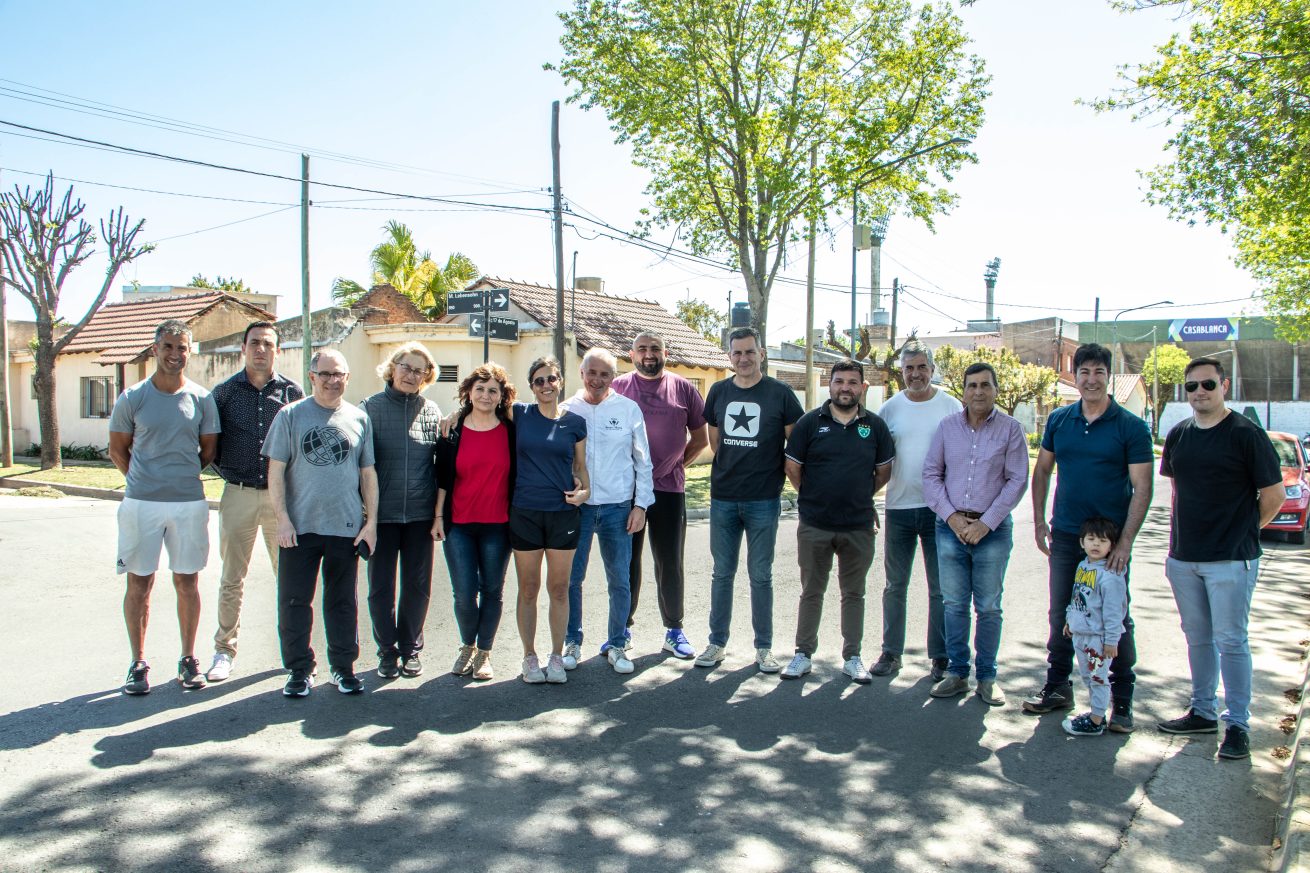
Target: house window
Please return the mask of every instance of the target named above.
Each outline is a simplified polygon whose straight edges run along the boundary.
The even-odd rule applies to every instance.
[[[458,382],[459,378],[457,365],[439,365],[437,382]]]
[[[81,418],[108,418],[111,414],[114,397],[114,380],[110,378],[103,378],[81,377]]]

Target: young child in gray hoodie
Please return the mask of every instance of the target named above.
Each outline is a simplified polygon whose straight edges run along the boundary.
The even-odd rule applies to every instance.
[[[1125,576],[1108,570],[1105,561],[1119,536],[1118,527],[1107,518],[1095,517],[1086,520],[1080,527],[1080,544],[1086,555],[1075,572],[1072,597],[1066,613],[1065,636],[1072,638],[1081,676],[1088,690],[1091,703],[1090,712],[1064,719],[1061,727],[1072,736],[1096,736],[1103,733],[1107,725],[1106,714],[1111,702],[1111,693],[1108,676],[1110,663],[1117,654],[1125,616],[1127,599]]]

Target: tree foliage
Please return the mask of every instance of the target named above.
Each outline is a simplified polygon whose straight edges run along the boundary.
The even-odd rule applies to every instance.
[[[190,287],[196,288],[220,290],[231,294],[256,293],[253,289],[245,285],[244,280],[234,277],[229,278],[219,275],[212,281],[202,274],[194,274],[189,283]]]
[[[787,247],[813,218],[825,230],[828,213],[859,191],[863,209],[898,209],[929,222],[955,202],[946,185],[961,165],[976,160],[966,147],[981,126],[988,81],[981,59],[969,53],[962,22],[946,4],[917,6],[907,0],[577,0],[571,12],[563,13],[563,58],[556,69],[576,89],[569,100],[605,111],[618,142],[630,145],[635,163],[649,172],[651,205],[639,229],[672,228],[700,255],[726,255],[744,277],[755,327],[767,339],[768,296]],[[812,149],[817,157],[816,170],[809,170]]]
[[[444,267],[437,264],[427,250],[419,252],[411,230],[403,223],[391,221],[383,228],[387,237],[370,252],[371,285],[389,284],[408,297],[431,319],[445,314],[447,292],[462,289],[479,276],[479,270],[471,259],[459,252],[451,253]],[[361,283],[341,277],[334,279],[332,291],[334,299],[346,306],[353,303],[370,290]]]
[[[676,317],[717,346],[721,341],[721,329],[727,325],[727,316],[710,305],[697,299],[680,300],[676,305]]]
[[[1181,347],[1171,344],[1157,346],[1146,358],[1141,373],[1147,387],[1148,395],[1154,395],[1154,389],[1157,365],[1159,370],[1159,396],[1152,396],[1152,405],[1153,409],[1152,424],[1153,436],[1158,437],[1159,433],[1158,422],[1166,404],[1173,392],[1173,388],[1184,381],[1185,369],[1191,358],[1190,354]]]
[[[55,400],[57,355],[79,334],[102,304],[122,266],[153,250],[150,244],[137,244],[136,239],[144,225],[144,219],[132,223],[121,207],[100,221],[100,237],[82,216],[86,207],[80,199],[74,201],[71,185],[60,199],[55,193],[51,173],[40,190],[16,187],[0,196],[0,280],[17,290],[34,308],[36,327],[33,349],[35,365],[34,379],[41,436],[41,469],[62,466],[57,411]],[[59,333],[62,320],[57,311],[67,277],[95,253],[94,245],[100,240],[105,242],[108,261],[100,290],[80,320]]]
[[[1171,132],[1167,145],[1173,160],[1146,173],[1151,201],[1166,206],[1175,218],[1215,224],[1234,233],[1238,263],[1250,270],[1261,284],[1268,311],[1277,321],[1280,334],[1289,341],[1310,337],[1310,0],[1118,0],[1119,8],[1174,7],[1189,27],[1159,48],[1156,59],[1125,72],[1126,88],[1097,105],[1104,109],[1128,109],[1136,119],[1162,120]]]
[[[983,347],[970,350],[958,350],[948,345],[934,351],[935,366],[944,388],[955,397],[963,399],[964,374],[968,367],[975,362],[988,363],[995,369],[998,383],[997,406],[1012,416],[1020,404],[1028,402],[1043,406],[1053,404],[1056,399],[1057,373],[1051,368],[1022,362],[1014,352],[1003,347],[999,350]]]

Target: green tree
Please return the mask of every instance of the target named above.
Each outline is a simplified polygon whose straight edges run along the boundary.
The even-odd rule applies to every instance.
[[[419,251],[413,239],[412,231],[402,223],[390,220],[384,229],[387,237],[370,252],[370,265],[372,269],[372,285],[389,284],[408,297],[431,319],[445,314],[447,292],[464,288],[479,276],[479,270],[471,259],[459,252],[452,253],[443,267],[434,262],[429,251]],[[349,306],[370,290],[355,280],[339,277],[334,280],[332,291],[335,300]]]
[[[933,351],[936,368],[945,389],[955,397],[963,399],[964,373],[970,365],[977,362],[988,363],[995,369],[998,383],[997,406],[1012,416],[1020,403],[1029,402],[1042,406],[1054,403],[1058,376],[1052,368],[1022,362],[1015,353],[1006,348],[996,349],[982,347],[971,350],[958,350],[948,345]]]
[[[71,272],[92,256],[98,238],[91,224],[81,217],[86,208],[80,199],[74,202],[71,185],[61,198],[55,196],[52,175],[48,175],[41,190],[17,187],[0,196],[0,281],[17,290],[34,308],[36,327],[32,348],[35,364],[34,382],[41,437],[41,468],[48,469],[62,466],[56,398],[56,364],[58,355],[83,329],[103,303],[121,267],[154,249],[152,245],[135,243],[145,219],[131,223],[121,207],[100,221],[100,239],[105,242],[108,261],[100,290],[80,320],[60,333],[61,318],[58,309],[64,285]]]
[[[1102,109],[1127,109],[1135,118],[1164,123],[1172,133],[1166,146],[1173,160],[1146,173],[1151,201],[1166,206],[1174,218],[1215,224],[1234,233],[1238,261],[1261,282],[1268,310],[1276,318],[1281,336],[1291,341],[1310,337],[1310,91],[1310,0],[1115,0],[1121,10],[1172,6],[1191,26],[1159,47],[1156,59],[1125,71],[1126,87],[1097,105]]]
[[[828,213],[858,192],[863,210],[899,209],[928,223],[956,201],[945,185],[964,163],[976,160],[966,149],[981,125],[988,82],[981,59],[969,53],[962,22],[945,4],[917,6],[909,0],[739,0],[731,3],[700,0],[575,0],[573,10],[563,14],[563,58],[556,68],[575,89],[569,100],[605,111],[619,142],[630,146],[635,163],[649,172],[648,194],[653,201],[639,230],[674,227],[698,255],[726,255],[744,278],[755,327],[766,340],[769,294],[787,248],[813,218],[826,231]],[[809,170],[812,149],[817,156],[816,170]]]
[[[676,304],[676,317],[717,346],[721,341],[721,330],[727,323],[727,316],[709,305],[697,299],[685,299]]]
[[[1147,387],[1148,395],[1152,395],[1152,425],[1153,437],[1158,438],[1159,432],[1158,421],[1175,386],[1183,383],[1186,366],[1191,358],[1190,354],[1181,347],[1171,344],[1157,346],[1146,358],[1141,373]],[[1159,396],[1153,396],[1157,365],[1159,370]]]
[[[229,278],[218,275],[212,283],[208,278],[201,274],[196,274],[190,279],[189,286],[195,288],[221,290],[230,294],[255,293],[253,289],[245,285],[244,281],[235,277]]]

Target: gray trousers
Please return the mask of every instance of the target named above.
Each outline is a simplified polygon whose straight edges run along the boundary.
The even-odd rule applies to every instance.
[[[873,529],[849,531],[830,531],[809,525],[802,521],[798,527],[798,557],[802,590],[800,599],[795,651],[812,657],[817,649],[819,628],[824,597],[835,556],[838,562],[838,579],[841,595],[840,624],[843,641],[842,659],[846,660],[860,654],[863,634],[866,578],[874,557],[875,533]]]

